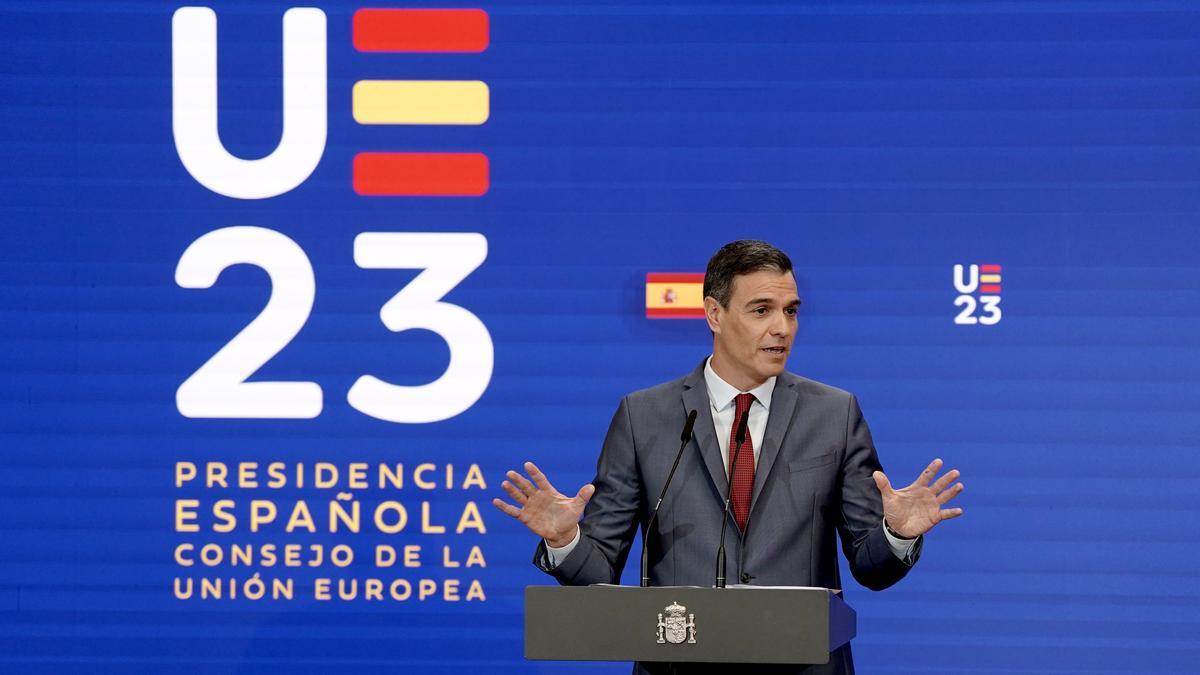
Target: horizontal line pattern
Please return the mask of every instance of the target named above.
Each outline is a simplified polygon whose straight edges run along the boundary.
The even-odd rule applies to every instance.
[[[532,664],[521,660],[521,588],[550,581],[530,565],[534,537],[487,505],[506,469],[532,458],[565,490],[590,480],[599,443],[622,394],[686,373],[709,349],[701,324],[644,319],[646,272],[700,269],[719,244],[743,235],[772,240],[793,256],[804,304],[791,369],[858,394],[889,476],[905,483],[935,454],[964,471],[966,517],[935,529],[914,572],[885,594],[865,593],[842,571],[860,622],[854,653],[860,673],[1189,672],[1199,658],[1194,483],[1200,475],[1195,217],[1200,211],[1198,13],[1192,2],[958,2],[487,4],[491,42],[481,55],[359,54],[351,41],[354,3],[320,2],[330,21],[330,131],[323,162],[299,189],[265,202],[233,202],[204,191],[183,169],[171,148],[169,6],[151,2],[17,2],[0,9],[0,216],[0,454],[0,668],[23,672],[163,670],[324,672],[354,667],[369,671],[628,672],[622,664]],[[358,535],[354,543],[481,544],[489,564],[484,570],[384,570],[373,575],[482,578],[487,603],[180,603],[169,596],[176,542],[251,539],[171,532],[172,499],[205,493],[170,487],[174,460],[431,462],[480,463],[488,490],[398,492],[406,505],[429,499],[439,515],[472,498],[485,510],[486,536]],[[202,233],[237,223],[273,228],[295,239],[314,262],[317,304],[302,332],[256,379],[316,380],[325,392],[325,413],[311,422],[184,420],[174,410],[174,389],[260,310],[269,292],[261,270],[229,269],[209,291],[180,290],[171,280],[180,252]],[[370,421],[348,407],[344,392],[363,372],[412,385],[438,376],[449,354],[429,332],[389,333],[377,310],[412,274],[356,268],[350,246],[358,231],[482,231],[490,242],[487,262],[446,298],[480,315],[496,342],[496,374],[480,402],[460,418],[417,428]],[[220,5],[220,136],[234,155],[260,157],[279,143],[279,6]],[[353,82],[366,79],[484,80],[491,87],[490,118],[484,128],[405,129],[355,125],[350,107]],[[492,175],[482,199],[368,200],[350,190],[354,154],[386,149],[436,153],[486,152]],[[952,264],[1002,264],[1004,320],[994,328],[953,326]],[[510,430],[518,414],[540,421],[519,439]],[[274,499],[329,497],[319,491],[287,489]]]

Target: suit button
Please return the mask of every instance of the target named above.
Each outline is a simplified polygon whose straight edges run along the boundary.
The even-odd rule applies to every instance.
[[[746,584],[750,582],[753,577],[747,573],[743,573],[741,576],[741,583]]]

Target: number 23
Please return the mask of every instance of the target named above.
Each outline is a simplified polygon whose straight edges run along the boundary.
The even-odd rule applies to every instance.
[[[239,226],[219,229],[201,236],[185,250],[176,267],[175,280],[181,288],[211,288],[225,269],[238,263],[258,266],[269,275],[273,290],[261,313],[179,386],[175,397],[180,414],[193,418],[315,418],[323,409],[323,392],[316,382],[274,381],[250,382],[245,381],[292,341],[310,316],[315,294],[315,279],[311,262],[299,245],[285,235],[267,228]],[[494,350],[490,333],[479,318],[464,308],[440,300],[483,263],[487,255],[487,239],[479,233],[396,233],[366,232],[354,238],[354,260],[364,269],[420,269],[424,270],[381,307],[380,320],[393,332],[422,328],[438,334],[449,346],[450,358],[446,371],[434,381],[418,386],[393,385],[369,374],[360,376],[347,393],[348,404],[368,416],[397,423],[429,423],[447,419],[468,410],[485,392],[493,371]]]

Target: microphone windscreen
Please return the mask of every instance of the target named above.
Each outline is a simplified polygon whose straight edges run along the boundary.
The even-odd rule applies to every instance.
[[[685,443],[690,440],[695,422],[697,417],[697,410],[691,410],[688,416],[681,435],[681,442]]]
[[[735,443],[739,446],[745,441],[747,431],[749,410],[748,408],[743,413],[739,421],[735,439]]]

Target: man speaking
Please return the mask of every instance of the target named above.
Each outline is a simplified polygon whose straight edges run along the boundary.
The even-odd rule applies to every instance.
[[[492,503],[541,537],[533,562],[564,585],[618,583],[636,531],[648,522],[675,460],[681,431],[690,412],[697,411],[692,440],[681,456],[673,482],[646,542],[651,585],[712,586],[727,494],[730,502],[726,556],[730,583],[841,588],[835,542],[835,532],[853,575],[865,587],[882,591],[902,578],[921,555],[922,535],[941,521],[960,516],[961,508],[941,508],[963,490],[955,469],[934,480],[943,463],[936,458],[910,486],[895,490],[884,475],[866,423],[853,394],[786,372],[785,365],[796,331],[800,301],[789,257],[766,242],[741,240],[723,246],[709,261],[704,278],[704,312],[713,337],[713,352],[685,377],[625,396],[614,415],[599,458],[595,480],[570,497],[557,491],[536,465],[525,463],[528,478],[511,470],[502,487],[516,504],[497,499]],[[803,667],[735,667],[721,663],[720,672],[853,673],[849,644],[833,652],[828,664]],[[717,666],[636,663],[635,673],[718,672]]]

